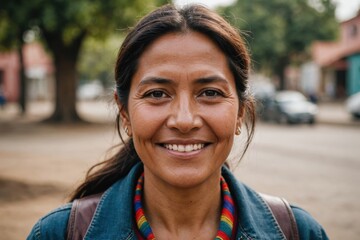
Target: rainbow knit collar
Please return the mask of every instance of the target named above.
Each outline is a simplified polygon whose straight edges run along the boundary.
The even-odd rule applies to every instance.
[[[220,179],[223,199],[223,203],[220,222],[219,228],[215,240],[230,240],[232,235],[234,225],[235,217],[235,206],[230,192],[227,183],[222,176]],[[135,217],[138,230],[141,236],[137,236],[142,240],[144,239],[149,240],[154,240],[156,239],[148,222],[144,214],[142,203],[142,196],[144,177],[143,173],[139,178],[136,187],[134,201]]]

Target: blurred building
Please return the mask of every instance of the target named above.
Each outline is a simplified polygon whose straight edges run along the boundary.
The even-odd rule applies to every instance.
[[[309,78],[317,78],[316,80],[310,79],[307,81],[312,81],[318,84],[317,92],[322,96],[329,97],[335,99],[342,99],[355,93],[360,92],[360,10],[357,16],[340,24],[340,38],[338,42],[314,42],[312,52],[314,62],[309,64],[304,70]],[[306,83],[306,78],[303,79]]]
[[[40,43],[34,42],[32,43],[24,44],[23,53],[24,57],[25,73],[27,84],[27,97],[30,99],[34,99],[39,100],[52,98],[53,88],[53,75],[54,69],[52,61],[50,57],[46,52]],[[3,91],[8,101],[17,101],[19,97],[20,71],[19,57],[17,51],[1,52],[0,55],[0,87]]]

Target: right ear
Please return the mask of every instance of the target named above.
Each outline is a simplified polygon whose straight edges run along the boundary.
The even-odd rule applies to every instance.
[[[131,126],[130,122],[129,115],[126,108],[124,104],[120,102],[117,92],[115,90],[114,94],[114,98],[117,104],[119,111],[120,119],[122,128],[124,129],[128,136],[131,136]]]

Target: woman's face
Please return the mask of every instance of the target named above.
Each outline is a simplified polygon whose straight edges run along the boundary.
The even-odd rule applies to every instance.
[[[221,168],[231,149],[236,128],[240,126],[239,103],[236,91],[234,78],[228,66],[226,57],[220,49],[208,38],[204,35],[196,32],[190,32],[183,34],[169,33],[159,38],[149,46],[139,59],[138,69],[132,79],[127,112],[122,109],[122,116],[123,124],[131,131],[136,151],[143,162],[146,179],[158,180],[176,187],[192,187],[202,183],[212,178],[218,180]]]

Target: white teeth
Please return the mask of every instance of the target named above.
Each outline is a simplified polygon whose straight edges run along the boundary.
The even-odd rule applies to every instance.
[[[186,151],[185,150],[185,146],[183,145],[178,145],[177,150],[177,151],[182,152]]]
[[[204,144],[190,144],[184,145],[178,144],[180,145],[174,144],[164,144],[165,148],[166,148],[170,150],[181,152],[189,152],[199,150],[203,148],[204,146]]]

